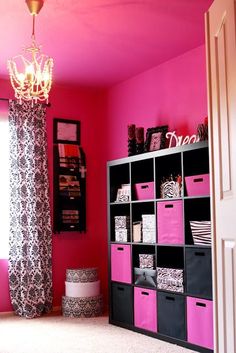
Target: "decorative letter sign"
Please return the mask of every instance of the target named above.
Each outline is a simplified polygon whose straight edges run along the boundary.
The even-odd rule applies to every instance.
[[[184,137],[182,136],[177,136],[175,132],[175,131],[171,132],[167,132],[166,134],[166,137],[167,139],[170,138],[169,147],[169,148],[174,146],[171,145],[173,144],[171,143],[175,142],[175,147],[188,144],[199,142],[199,136],[195,135],[190,136],[188,135]]]

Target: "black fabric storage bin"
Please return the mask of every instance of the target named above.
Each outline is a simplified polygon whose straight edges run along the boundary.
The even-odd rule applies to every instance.
[[[111,287],[111,292],[112,300],[111,298],[112,308],[112,320],[120,322],[129,324],[133,324],[133,289],[131,286],[122,284],[113,283]]]
[[[186,340],[186,323],[185,316],[186,318],[185,311],[185,297],[181,295],[171,294],[166,293],[162,292],[158,292],[158,333],[162,334],[179,339]]]
[[[212,299],[212,266],[211,253],[211,249],[193,248],[186,248],[186,277],[187,293],[192,295],[199,296],[204,296],[205,298]]]

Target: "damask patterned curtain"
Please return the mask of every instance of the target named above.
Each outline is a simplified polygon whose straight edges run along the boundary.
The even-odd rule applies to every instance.
[[[11,301],[15,312],[19,315],[28,318],[33,318],[39,316],[44,312],[50,311],[52,307],[52,270],[51,266],[52,236],[50,215],[48,169],[47,156],[46,122],[45,123],[46,108],[40,104],[36,104],[32,107],[30,102],[25,102],[21,105],[15,101],[11,101],[9,105],[10,151],[10,239],[9,262],[9,280]]]

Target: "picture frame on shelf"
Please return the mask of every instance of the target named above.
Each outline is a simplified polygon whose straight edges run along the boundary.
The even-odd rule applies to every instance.
[[[166,134],[168,131],[168,126],[166,125],[164,126],[154,127],[152,128],[148,128],[146,132],[146,139],[144,147],[145,148],[145,152],[157,151],[158,150],[165,148],[166,140]]]
[[[131,192],[130,185],[128,184],[122,184],[120,188],[118,188],[117,193],[116,202],[129,202],[130,200]]]
[[[75,120],[58,118],[54,118],[53,123],[53,135],[54,143],[80,144],[80,121]]]

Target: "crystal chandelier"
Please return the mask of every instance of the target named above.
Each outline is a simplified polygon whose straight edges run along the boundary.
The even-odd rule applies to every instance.
[[[11,84],[15,92],[15,97],[21,103],[24,101],[31,101],[33,105],[39,101],[48,103],[49,92],[52,84],[52,77],[53,59],[41,53],[41,47],[36,44],[35,37],[35,18],[41,9],[44,3],[44,0],[26,0],[27,5],[33,18],[32,41],[31,45],[23,49],[25,54],[26,55],[18,55],[8,61],[8,67]]]

